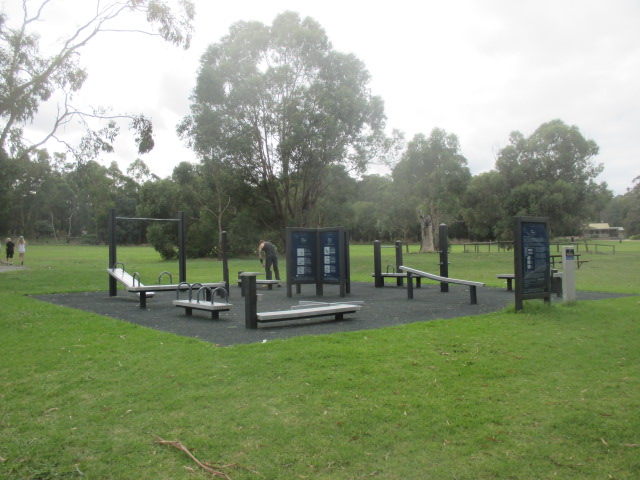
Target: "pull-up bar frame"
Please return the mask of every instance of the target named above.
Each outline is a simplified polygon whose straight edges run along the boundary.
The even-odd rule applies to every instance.
[[[116,241],[116,220],[160,221],[179,222],[178,238],[179,276],[179,282],[186,282],[186,254],[185,241],[186,237],[185,222],[185,215],[183,211],[178,212],[178,219],[139,218],[121,217],[117,217],[114,209],[109,209],[108,224],[109,254],[109,268],[114,268],[117,262]],[[110,276],[109,285],[109,291],[111,297],[117,295],[117,287],[116,280]]]

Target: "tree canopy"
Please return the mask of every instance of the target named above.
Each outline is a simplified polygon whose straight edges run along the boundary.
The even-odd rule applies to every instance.
[[[93,8],[87,19],[46,52],[36,28],[57,0],[22,0],[22,15],[15,19],[0,16],[0,230],[34,236],[104,241],[106,211],[114,206],[126,216],[174,217],[178,209],[188,213],[189,256],[215,255],[215,237],[226,229],[233,239],[234,254],[251,251],[259,235],[283,236],[285,226],[346,225],[358,241],[420,238],[422,251],[435,250],[435,224],[466,226],[473,237],[485,240],[509,238],[514,215],[547,216],[554,235],[579,235],[583,223],[610,218],[633,234],[640,230],[638,185],[613,201],[606,184],[596,181],[604,166],[595,162],[599,146],[559,119],[542,124],[529,138],[515,130],[497,156],[494,170],[472,177],[457,136],[435,127],[428,136],[420,132],[406,145],[401,131],[386,138],[383,101],[369,91],[370,76],[363,63],[353,55],[335,51],[320,24],[290,11],[277,16],[271,25],[238,21],[220,41],[209,46],[202,56],[189,114],[177,129],[199,156],[199,164],[179,163],[169,179],[156,178],[141,159],[134,160],[125,176],[116,165],[102,166],[102,154],[111,150],[122,119],[131,123],[140,154],[153,148],[152,123],[141,114],[108,115],[106,108],[83,113],[72,106],[88,75],[80,62],[82,49],[97,35],[118,30],[119,18],[135,15],[165,40],[187,48],[195,11],[191,0],[177,0],[173,9],[163,0],[86,0]],[[176,253],[173,229],[122,228],[118,234],[130,242],[152,241],[167,259]],[[84,138],[76,145],[68,145],[71,155],[49,153],[43,145],[68,123],[76,120],[88,127]],[[46,102],[58,103],[58,113],[42,139],[26,139],[23,128],[36,118]],[[367,165],[394,158],[392,176],[367,175]],[[98,128],[90,127],[89,119],[103,119]]]
[[[63,36],[57,45],[47,45],[54,52],[50,54],[41,54],[38,24],[49,9],[55,8],[56,0],[43,0],[39,2],[22,1],[22,16],[14,22],[5,15],[0,13],[0,108],[0,156],[17,158],[34,150],[55,136],[62,126],[73,121],[84,123],[87,117],[101,117],[109,120],[104,128],[89,132],[77,150],[86,157],[92,152],[110,151],[118,129],[114,119],[120,117],[128,118],[132,129],[136,132],[136,141],[140,154],[153,148],[152,123],[141,114],[120,114],[107,116],[104,109],[87,112],[77,110],[73,105],[73,97],[82,87],[88,75],[80,63],[80,51],[96,36],[106,31],[118,31],[117,20],[123,16],[141,15],[148,24],[165,40],[189,48],[192,31],[191,23],[195,14],[193,3],[189,0],[179,0],[179,12],[172,10],[163,0],[83,0],[95,4],[88,17],[80,21],[79,26],[69,32],[61,32]],[[24,137],[22,128],[34,119],[43,104],[53,98],[57,99],[57,115],[52,119],[49,132],[41,139],[28,139]]]
[[[595,141],[585,138],[576,126],[569,126],[560,120],[553,120],[543,124],[528,138],[516,131],[510,135],[510,144],[499,151],[496,163],[495,174],[475,177],[468,191],[466,199],[466,216],[470,228],[478,234],[485,234],[501,238],[510,238],[512,217],[524,215],[544,216],[550,218],[550,225],[555,235],[579,235],[584,223],[595,217],[610,199],[611,195],[605,183],[597,183],[596,179],[604,166],[593,161],[599,150]],[[500,202],[495,202],[495,197],[499,198]]]
[[[203,158],[211,154],[230,166],[249,184],[259,189],[272,211],[271,225],[278,231],[291,224],[304,225],[312,223],[315,216],[314,208],[326,192],[329,168],[333,165],[343,165],[350,171],[361,172],[381,144],[385,119],[381,98],[371,95],[368,85],[370,77],[362,62],[352,55],[335,52],[321,26],[311,18],[301,18],[297,13],[285,12],[275,18],[271,26],[256,22],[237,22],[220,42],[209,46],[203,56],[192,100],[191,113],[179,126],[178,131]]]
[[[162,0],[82,0],[87,14],[71,31],[56,31],[60,39],[54,44],[46,44],[46,54],[41,49],[41,38],[38,29],[46,15],[56,6],[56,0],[22,1],[21,5],[22,14],[12,18],[0,12],[0,171],[4,172],[0,179],[0,228],[5,227],[6,215],[11,211],[16,192],[12,186],[21,180],[13,174],[31,168],[23,163],[36,162],[49,153],[37,151],[52,138],[60,142],[73,157],[79,167],[99,158],[102,153],[112,151],[114,141],[120,130],[119,122],[128,121],[140,153],[146,153],[154,147],[152,122],[141,113],[109,113],[107,108],[99,107],[91,111],[82,111],[74,106],[74,95],[78,93],[89,75],[80,62],[82,49],[97,36],[106,32],[118,32],[120,17],[140,16],[141,25],[149,25],[154,31],[145,33],[160,36],[165,40],[188,48],[192,32],[191,22],[196,14],[191,0],[178,0],[178,8],[172,9]],[[23,128],[35,120],[43,105],[51,103],[56,114],[48,119],[48,130],[39,138],[26,138]],[[73,144],[57,134],[71,123],[78,124],[85,134],[78,144]]]
[[[456,135],[447,133],[442,129],[434,128],[428,138],[423,134],[418,134],[408,143],[407,148],[399,163],[394,167],[392,175],[395,183],[404,193],[406,203],[415,206],[417,218],[421,227],[421,251],[435,251],[435,237],[434,226],[444,221],[452,221],[460,218],[460,200],[471,178],[466,158],[460,153],[460,144]]]

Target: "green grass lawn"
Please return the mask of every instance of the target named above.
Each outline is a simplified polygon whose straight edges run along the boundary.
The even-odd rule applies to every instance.
[[[29,246],[25,270],[0,273],[0,352],[0,479],[139,479],[214,478],[176,448],[156,443],[158,438],[180,441],[201,461],[209,462],[233,479],[426,479],[637,478],[640,471],[640,296],[546,307],[539,301],[526,302],[523,314],[511,308],[491,315],[421,323],[383,329],[220,348],[195,339],[178,337],[92,314],[39,302],[26,295],[61,292],[107,291],[107,247]],[[590,261],[577,271],[577,289],[640,294],[640,242],[622,242],[614,254],[580,252]],[[504,286],[494,274],[514,271],[512,252],[465,253],[456,245],[450,256],[449,276]],[[154,283],[160,271],[177,273],[177,262],[162,262],[152,248],[126,247],[118,249],[118,260],[141,274],[143,282]],[[372,281],[372,246],[351,246],[352,281]],[[190,281],[220,281],[221,262],[189,259],[186,273]],[[438,273],[438,254],[418,254],[413,246],[403,262],[409,266]],[[260,268],[256,258],[230,260],[230,274]],[[383,264],[394,263],[393,249],[384,249]]]

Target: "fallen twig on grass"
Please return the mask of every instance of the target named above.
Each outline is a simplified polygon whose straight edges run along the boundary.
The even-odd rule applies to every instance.
[[[231,480],[231,478],[225,473],[216,469],[215,467],[209,464],[199,461],[184,445],[177,441],[168,441],[157,437],[157,443],[164,445],[169,445],[174,447],[183,452],[195,462],[199,467],[215,476],[223,478],[227,480]]]

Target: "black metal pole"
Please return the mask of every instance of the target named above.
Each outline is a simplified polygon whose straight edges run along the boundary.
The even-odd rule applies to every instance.
[[[243,288],[245,295],[245,328],[250,329],[257,329],[257,300],[256,277],[255,273],[248,272],[241,274]]]
[[[183,211],[180,211],[178,215],[179,221],[179,236],[178,240],[179,246],[179,282],[186,282],[186,250],[185,246],[186,242],[185,240],[186,236],[185,223],[185,215]]]
[[[115,208],[110,208],[108,216],[108,230],[109,252],[109,263],[108,268],[114,269],[117,261],[116,250],[116,220]],[[109,275],[109,296],[117,296],[117,284],[116,280],[113,276]]]
[[[407,291],[408,299],[413,299],[413,281],[412,274],[411,272],[407,272]]]
[[[381,263],[381,244],[379,240],[375,240],[373,243],[374,251],[374,280],[375,278],[374,284],[376,288],[384,287],[384,280],[382,276]]]
[[[447,278],[449,277],[448,270],[448,241],[447,224],[439,224],[439,239],[440,261],[440,276]],[[441,282],[440,286],[441,292],[448,292],[449,290],[448,283]]]
[[[345,229],[343,233],[344,240],[345,258],[343,263],[345,270],[346,294],[351,294],[350,283],[350,252],[349,231]]]
[[[228,241],[227,232],[223,230],[222,235],[222,250],[223,272],[223,279],[225,283],[225,287],[228,293],[230,290],[230,283],[228,261]]]
[[[395,244],[396,264],[395,269],[396,272],[399,272],[399,267],[403,265],[403,263],[402,242],[398,240]],[[402,277],[398,277],[397,280],[397,286],[403,286],[404,280]]]

